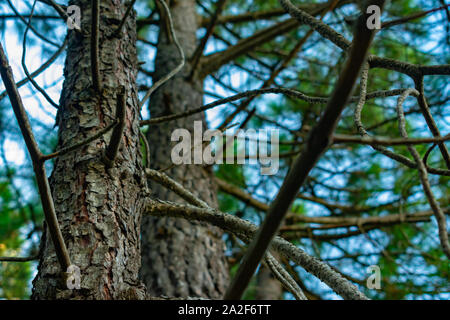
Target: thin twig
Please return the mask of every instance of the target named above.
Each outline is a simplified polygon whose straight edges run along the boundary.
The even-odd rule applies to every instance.
[[[44,41],[56,47],[59,47],[59,44],[53,41],[48,39],[41,34],[31,25],[29,27],[37,37],[38,37]],[[27,21],[25,19],[17,10],[13,5],[10,0],[7,0],[8,3],[10,7],[19,18],[25,25],[27,25]]]
[[[38,260],[39,256],[38,254],[36,255],[35,255],[27,257],[0,257],[0,262],[26,262],[36,260]]]
[[[302,290],[292,277],[270,253],[266,253],[264,260],[266,264],[271,271],[280,282],[288,291],[292,293],[294,297],[298,300],[307,300],[307,299]]]
[[[299,99],[312,104],[327,104],[330,98],[309,96],[299,91],[287,88],[263,88],[261,89],[251,90],[236,94],[232,96],[217,100],[213,102],[198,108],[175,114],[141,121],[140,126],[152,124],[156,124],[174,120],[185,117],[211,109],[218,106],[248,97],[254,97],[263,94],[282,94],[292,98]],[[392,90],[386,90],[369,93],[366,98],[370,99],[393,96],[401,94],[406,89],[396,89]],[[349,101],[351,102],[356,101],[360,98],[356,97],[352,97]]]
[[[117,120],[112,123],[95,134],[78,143],[76,143],[70,146],[66,147],[47,155],[43,155],[42,158],[43,161],[46,161],[50,159],[64,155],[73,151],[77,150],[83,146],[87,145],[91,142],[96,140],[102,136],[113,128],[118,124]]]
[[[46,1],[41,0],[39,1],[45,3],[48,5],[52,6],[57,12],[63,20],[67,22],[72,17],[69,17],[65,9],[58,4],[53,0],[44,0]],[[79,28],[82,26],[77,25],[74,23],[73,22],[74,29],[76,32],[81,34],[82,32],[83,31]]]
[[[240,299],[264,254],[270,244],[298,191],[321,156],[330,145],[332,136],[345,106],[351,95],[355,84],[365,60],[375,31],[367,29],[366,22],[368,17],[365,12],[359,19],[357,24],[353,43],[345,66],[339,78],[332,95],[322,116],[318,123],[311,132],[303,152],[296,160],[284,181],[275,199],[270,206],[265,219],[256,237],[250,245],[246,254],[240,266],[225,295],[225,299],[231,300]],[[280,0],[282,6],[289,9],[292,16],[296,8],[287,0]],[[375,4],[382,8],[385,0],[373,0],[368,4]]]
[[[419,175],[425,194],[436,218],[441,246],[446,255],[450,260],[450,244],[449,242],[446,224],[446,218],[438,202],[434,196],[429,182],[426,168],[418,152],[415,148],[415,146],[407,146],[408,150],[416,162]],[[408,96],[413,92],[417,90],[414,89],[410,89],[400,96],[397,103],[397,112],[399,120],[399,130],[403,138],[408,138],[408,134],[406,130],[406,122],[403,109],[403,103]]]
[[[67,35],[63,43],[55,53],[43,64],[37,69],[31,73],[29,78],[28,76],[27,76],[21,80],[16,83],[16,86],[19,88],[28,82],[30,77],[32,78],[36,77],[51,65],[59,56],[64,50],[68,42],[68,38]],[[0,95],[0,101],[5,97],[7,96],[7,93],[5,89]]]
[[[233,215],[221,212],[213,208],[201,208],[186,204],[179,204],[166,201],[149,199],[146,204],[146,214],[158,217],[175,217],[190,220],[202,221],[210,223],[226,231],[236,235],[243,240],[251,238],[255,238],[258,230],[257,226],[248,221],[239,218]],[[345,299],[368,299],[355,286],[325,263],[309,254],[287,241],[280,237],[275,237],[271,244],[272,248],[283,256],[297,264],[329,286],[335,292]]]
[[[30,17],[27,24],[24,34],[23,38],[22,49],[23,49],[21,63],[24,71],[28,79],[32,84],[44,97],[51,105],[57,109],[59,108],[59,105],[53,101],[49,95],[45,92],[45,90],[40,87],[30,74],[26,65],[26,48],[27,34],[29,29],[31,25],[32,18],[34,11],[36,3],[36,0],[33,3],[31,10]]]
[[[208,40],[211,36],[216,25],[218,19],[222,11],[225,4],[226,0],[218,0],[217,3],[215,12],[211,18],[205,34],[203,38],[201,39],[200,43],[193,53],[191,67],[191,73],[190,77],[191,79],[195,76],[195,72],[201,57],[206,46]]]
[[[426,144],[431,143],[435,144],[438,142],[450,141],[450,134],[443,137],[431,138],[401,138],[395,139],[379,137],[370,137],[366,136],[361,138],[362,137],[357,137],[345,135],[336,134],[333,138],[333,144],[346,143],[353,143],[371,145],[383,145],[388,146],[403,145],[407,145]]]

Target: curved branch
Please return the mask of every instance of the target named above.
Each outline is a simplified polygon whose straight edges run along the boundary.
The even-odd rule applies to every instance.
[[[368,51],[375,33],[366,27],[367,13],[360,16],[356,27],[354,41],[344,68],[340,75],[331,97],[324,112],[316,126],[312,130],[301,155],[296,159],[284,181],[275,199],[268,210],[266,217],[256,237],[249,247],[248,251],[242,263],[225,296],[226,299],[239,299],[242,295],[258,265],[293,201],[312,169],[331,143],[332,136],[342,113],[352,93],[356,81],[366,60]],[[385,0],[373,0],[368,4],[375,4],[382,8]],[[287,0],[279,0],[283,4]]]
[[[426,196],[436,218],[438,225],[439,238],[441,243],[441,247],[448,258],[450,259],[450,243],[448,237],[446,222],[446,218],[439,204],[433,194],[428,178],[427,171],[418,151],[412,146],[408,145],[407,147],[417,164],[420,179]],[[419,93],[414,89],[406,90],[403,95],[399,97],[397,104],[397,112],[399,120],[399,130],[403,138],[409,138],[406,129],[406,122],[403,109],[403,103],[410,94],[414,92]]]
[[[258,230],[257,226],[247,221],[232,215],[224,213],[212,208],[201,208],[190,205],[184,205],[158,200],[153,200],[149,199],[146,204],[145,214],[147,214],[158,217],[174,217],[192,220],[208,222],[226,231],[234,234],[241,238],[254,238]],[[330,287],[334,291],[345,299],[364,300],[368,299],[355,286],[325,263],[307,253],[280,237],[275,237],[271,244],[272,248],[307,271],[312,274]]]

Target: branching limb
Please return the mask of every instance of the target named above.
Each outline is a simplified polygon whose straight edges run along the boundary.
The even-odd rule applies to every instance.
[[[23,51],[22,54],[22,58],[21,63],[24,71],[28,79],[32,84],[44,97],[51,105],[57,109],[59,108],[59,105],[53,101],[50,97],[45,91],[45,90],[40,87],[30,74],[26,65],[26,48],[27,34],[29,29],[31,25],[32,18],[34,11],[36,3],[36,0],[33,3],[31,10],[30,17],[27,24],[24,34],[22,46]]]
[[[439,236],[442,248],[447,257],[450,259],[450,245],[448,237],[446,222],[446,218],[439,204],[433,194],[428,178],[427,171],[418,151],[416,150],[414,146],[406,146],[417,164],[419,175],[425,194],[432,209],[435,215],[438,225]],[[413,92],[415,92],[415,89],[410,89],[400,96],[397,103],[397,112],[399,120],[399,130],[403,138],[409,138],[406,129],[406,122],[403,109],[403,103],[408,96]]]
[[[372,139],[362,123],[361,118],[362,110],[365,104],[366,100],[366,96],[368,76],[369,68],[367,64],[363,69],[361,76],[360,93],[360,98],[355,110],[354,115],[354,122],[357,129],[359,133],[363,139]],[[375,144],[369,144],[373,149],[394,160],[405,165],[407,167],[415,169],[418,165],[413,161],[408,158],[400,154],[395,153],[389,150],[381,145]],[[441,175],[449,175],[450,171],[436,168],[427,168],[428,172]],[[411,91],[410,94],[418,96],[418,91]],[[409,89],[403,89],[402,93],[409,91]]]
[[[24,257],[0,257],[0,262],[26,262],[30,261],[37,260],[39,259],[39,255],[32,255],[34,256]]]
[[[408,75],[415,80],[425,75],[446,75],[450,74],[450,65],[422,66],[387,58],[378,57],[373,55],[368,55],[368,61],[371,68],[383,68],[403,73]],[[329,40],[344,51],[348,51],[350,48],[350,43],[343,35],[336,31],[325,23],[293,5],[289,0],[280,0],[280,2],[287,11],[302,24],[307,24],[316,31],[323,37]]]
[[[150,169],[146,169],[146,173],[148,178],[153,180],[171,190],[188,202],[193,205],[202,208],[210,208],[207,203],[200,199],[194,195],[180,184],[165,174],[156,170]],[[291,277],[269,252],[265,258],[268,266],[280,282],[299,300],[307,300],[302,291]],[[248,243],[251,239],[243,239]]]
[[[322,116],[318,123],[311,132],[302,154],[297,158],[285,179],[275,199],[268,210],[266,217],[256,237],[250,245],[241,265],[225,296],[226,299],[239,299],[242,295],[270,243],[279,227],[298,191],[303,184],[311,170],[330,144],[335,128],[343,110],[351,95],[357,78],[366,59],[367,53],[375,32],[366,28],[367,14],[363,14],[359,19],[357,24],[353,43],[345,66],[339,78],[332,95]],[[385,0],[375,0],[368,3],[375,4],[382,8]],[[280,0],[282,4],[287,2]]]
[[[258,229],[256,225],[232,215],[224,213],[212,208],[201,208],[190,205],[179,204],[158,200],[153,200],[149,199],[146,205],[145,213],[157,217],[172,217],[183,218],[192,221],[192,220],[208,222],[226,231],[234,234],[244,240],[247,238],[254,238]],[[325,283],[334,291],[345,299],[367,299],[356,287],[325,263],[303,251],[289,242],[279,237],[275,237],[271,244],[272,248],[310,273]]]
[[[72,145],[61,149],[53,153],[47,155],[43,155],[42,158],[43,162],[53,158],[58,157],[79,149],[80,148],[101,137],[115,127],[118,123],[118,121],[117,120],[112,123],[106,127],[102,129],[97,133],[93,135],[78,143],[76,143]]]
[[[299,91],[287,88],[261,88],[263,89],[250,90],[225,98],[217,100],[204,106],[176,114],[169,115],[141,121],[140,126],[152,124],[156,124],[174,120],[185,117],[214,108],[221,105],[245,98],[254,97],[264,94],[282,94],[291,98],[299,99],[312,104],[328,104],[329,98],[309,96]],[[373,92],[367,95],[366,99],[370,99],[400,95],[406,89],[395,89],[393,90],[385,90]],[[349,101],[351,102],[356,101],[360,98],[356,97],[352,97]]]
[[[243,240],[247,242],[254,237],[258,228],[249,222],[209,207],[210,206],[187,190],[180,184],[169,177],[165,174],[155,170],[150,169],[146,169],[146,173],[149,178],[156,181],[174,192],[188,202],[195,206],[178,204],[160,201],[149,200],[147,206],[146,213],[155,216],[166,216],[179,217],[191,220],[207,221],[231,233],[235,234]],[[281,252],[285,252],[285,256],[300,265],[326,283],[334,290],[345,298],[352,299],[368,299],[362,294],[355,287],[328,266],[319,260],[314,258],[281,238],[276,237],[273,244],[277,251]],[[290,283],[290,288],[295,291],[298,296],[303,296],[297,285]],[[290,282],[291,278],[286,275],[283,271],[277,269],[278,273],[284,277],[284,281]]]
[[[264,261],[267,266],[284,287],[298,300],[308,300],[299,286],[291,276],[282,266],[270,253],[266,253]]]
[[[55,53],[43,64],[40,67],[30,74],[29,78],[28,76],[21,80],[16,83],[17,88],[19,88],[28,82],[30,78],[34,78],[38,76],[40,74],[52,64],[60,55],[65,49],[68,42],[68,37],[66,37],[63,43]],[[6,90],[0,94],[0,101],[5,97],[7,96],[7,92]]]
[[[56,47],[59,47],[59,44],[45,37],[40,33],[31,25],[29,27],[35,35],[44,41]],[[13,11],[26,26],[28,24],[24,17],[20,14],[11,2],[10,0],[5,0],[7,1],[9,6]]]

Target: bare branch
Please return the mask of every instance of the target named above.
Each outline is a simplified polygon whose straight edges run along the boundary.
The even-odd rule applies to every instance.
[[[35,256],[23,257],[0,257],[0,262],[26,262],[30,261],[37,260],[39,259],[39,255],[33,255]]]
[[[157,217],[173,217],[208,222],[226,231],[236,235],[244,240],[247,238],[254,238],[258,229],[256,225],[232,215],[221,212],[213,208],[201,208],[190,205],[184,205],[158,200],[153,200],[149,199],[146,205],[146,209],[145,213]],[[325,263],[307,253],[285,240],[279,237],[275,237],[271,245],[273,249],[303,268],[326,284],[334,291],[345,299],[367,299],[356,287]]]
[[[29,27],[35,35],[44,41],[56,47],[60,47],[58,46],[60,45],[51,40],[45,37],[40,33],[31,25]],[[11,2],[10,0],[7,0],[8,4],[13,11],[25,25],[27,25],[27,21],[20,14]]]
[[[448,4],[440,7],[428,10],[415,13],[412,14],[406,17],[401,18],[386,22],[382,23],[381,28],[384,29],[391,27],[396,25],[403,24],[410,21],[421,18],[430,14],[441,10],[446,9],[450,6],[450,4]]]
[[[242,295],[259,263],[280,225],[299,189],[303,184],[311,170],[330,144],[333,133],[345,106],[352,93],[354,85],[365,61],[369,47],[375,32],[366,28],[367,14],[363,14],[358,21],[353,44],[350,50],[349,56],[331,97],[323,114],[318,123],[311,132],[304,150],[296,160],[284,181],[274,201],[271,205],[264,221],[256,237],[249,247],[241,265],[226,294],[224,299],[239,299]],[[385,0],[375,0],[368,3],[383,7]],[[283,6],[291,4],[288,0],[279,0]]]
[[[170,190],[174,192],[189,203],[199,207],[205,208],[209,207],[207,203],[197,197],[187,190],[180,184],[162,172],[148,168],[145,172],[146,172],[148,178],[155,181],[164,186]]]
[[[333,138],[333,144],[346,143],[352,143],[372,145],[383,145],[387,146],[404,145],[409,145],[422,144],[444,142],[450,140],[450,134],[443,137],[433,138],[398,138],[398,139],[379,137],[370,137],[366,136],[362,138],[352,136],[336,134]]]
[[[59,56],[64,50],[68,42],[68,37],[66,37],[64,41],[64,42],[54,54],[43,64],[40,67],[30,74],[30,77],[26,77],[15,84],[19,88],[28,82],[30,78],[35,78],[51,65]],[[7,92],[6,90],[0,94],[0,101],[5,97],[7,96]]]
[[[174,120],[185,117],[211,109],[218,106],[248,97],[255,97],[264,94],[282,94],[292,98],[299,99],[312,104],[327,104],[330,98],[309,96],[299,91],[293,89],[278,87],[274,88],[265,88],[246,91],[226,98],[220,99],[198,108],[188,110],[188,111],[180,113],[141,121],[140,126],[152,124],[156,124]],[[372,92],[367,95],[366,99],[370,99],[393,96],[401,94],[406,89],[395,89],[393,90],[387,90]],[[356,101],[360,98],[356,96],[349,99],[350,102]]]
[[[266,253],[264,260],[267,266],[275,276],[289,292],[291,292],[297,300],[307,300],[307,299],[302,290],[295,281],[290,275],[281,265],[270,253]]]
[[[450,258],[450,245],[448,237],[446,222],[446,218],[439,204],[433,194],[428,178],[427,172],[424,164],[418,152],[414,146],[407,146],[407,147],[417,164],[419,175],[425,194],[432,209],[435,215],[438,226],[439,236],[442,248],[449,260]],[[405,100],[415,89],[410,89],[400,96],[397,103],[397,112],[399,120],[399,130],[403,138],[409,138],[406,129],[406,122],[403,110],[403,103]]]
[[[29,29],[31,25],[32,18],[34,11],[36,3],[36,0],[35,0],[31,9],[30,17],[25,30],[23,39],[22,48],[23,50],[21,63],[24,71],[28,79],[32,84],[44,97],[51,105],[57,109],[59,108],[59,105],[53,101],[50,97],[45,91],[45,90],[40,87],[30,74],[27,68],[26,63],[26,48],[27,34]]]
[[[0,44],[0,72],[14,112],[32,160],[37,183],[43,209],[47,224],[55,248],[55,252],[64,273],[71,264],[70,259],[58,222],[43,160],[42,155],[36,142],[24,107],[16,86],[11,68],[9,64],[1,43]]]

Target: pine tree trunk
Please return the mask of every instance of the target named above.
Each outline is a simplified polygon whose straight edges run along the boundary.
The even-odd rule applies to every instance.
[[[150,294],[158,296],[163,295],[171,297],[197,297],[220,298],[224,294],[228,281],[228,268],[224,253],[225,246],[219,229],[205,224],[185,221],[180,219],[143,217],[142,230],[142,267],[141,274]],[[171,10],[176,34],[188,60],[182,71],[152,95],[149,106],[151,115],[155,117],[185,111],[202,105],[202,79],[187,80],[191,70],[189,60],[197,45],[196,33],[197,29],[196,16],[196,4],[194,0],[184,0],[182,1],[171,1]],[[151,151],[151,167],[155,169],[165,169],[172,166],[170,140],[172,132],[178,127],[193,131],[194,120],[202,120],[204,129],[207,129],[203,114],[199,114],[187,118],[152,126],[148,130],[147,136]],[[212,172],[204,169],[201,165],[181,165],[173,167],[165,172],[212,206],[217,208],[216,188],[211,178]],[[174,44],[168,38],[162,22],[156,57],[154,81],[169,73],[181,60]],[[150,186],[153,197],[172,201],[183,202],[180,198],[165,188],[150,182]]]
[[[100,76],[103,92],[98,94],[93,88],[90,52],[90,37],[77,35],[74,31],[69,31],[70,38],[64,72],[65,78],[58,117],[59,135],[58,148],[71,145],[97,132],[115,119],[118,86],[123,85],[126,90],[126,124],[118,156],[112,168],[107,169],[102,158],[112,132],[76,151],[57,158],[51,178],[52,193],[61,229],[73,264],[81,269],[81,290],[68,290],[61,278],[61,271],[49,236],[43,238],[38,274],[34,280],[32,299],[72,298],[77,299],[118,299],[126,297],[143,298],[143,290],[139,289],[138,273],[140,266],[140,230],[142,206],[146,183],[143,174],[139,140],[139,114],[136,84],[137,69],[136,44],[136,19],[134,13],[126,22],[121,39],[107,37],[118,24],[125,11],[125,6],[116,0],[102,0],[100,6]],[[91,31],[91,0],[74,0],[69,3],[81,6],[82,18],[82,30]]]

